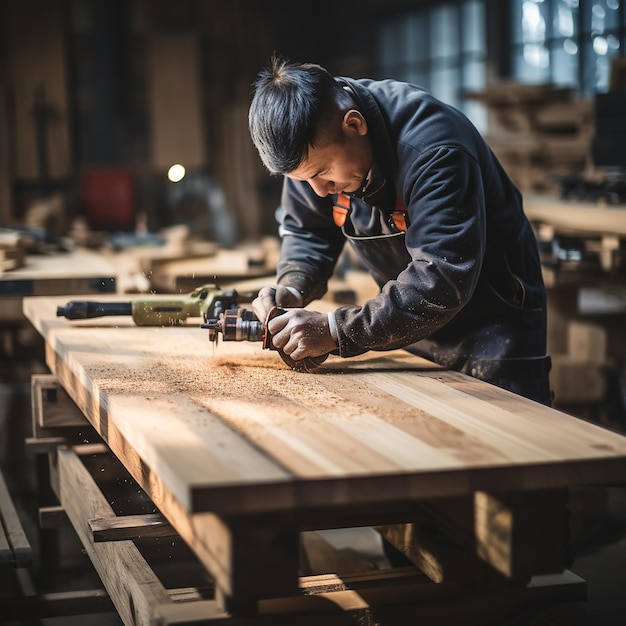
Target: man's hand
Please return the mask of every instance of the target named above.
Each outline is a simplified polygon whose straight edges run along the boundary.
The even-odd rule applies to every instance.
[[[275,305],[284,308],[303,307],[303,299],[301,294],[295,288],[278,285],[279,286],[268,286],[261,289],[252,303],[252,309],[259,320],[265,321],[269,312]]]
[[[274,346],[280,349],[288,356],[295,361],[308,357],[313,357],[325,355],[336,349],[337,345],[331,334],[327,314],[303,309],[292,309],[271,319],[267,327],[272,337],[272,342]]]

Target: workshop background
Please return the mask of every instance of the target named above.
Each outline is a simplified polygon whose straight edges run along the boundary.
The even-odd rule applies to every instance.
[[[20,296],[99,291],[69,272],[35,289],[35,266],[51,267],[63,255],[88,252],[83,268],[94,262],[94,277],[108,276],[106,293],[187,292],[201,280],[201,257],[222,263],[225,277],[271,276],[277,253],[275,213],[282,183],[264,170],[248,136],[247,115],[254,78],[275,51],[295,61],[314,61],[341,75],[409,80],[430,89],[435,95],[464,111],[482,132],[521,191],[539,239],[549,297],[549,351],[553,360],[551,379],[556,409],[626,433],[626,3],[622,0],[483,0],[447,1],[368,0],[337,2],[319,0],[310,6],[286,0],[27,0],[0,3],[0,309],[0,465],[28,530],[38,522],[32,518],[38,470],[24,443],[29,436],[31,374],[46,373],[41,340],[21,315]],[[617,624],[614,606],[624,606],[626,499],[620,486],[579,494],[575,533],[579,569],[600,572],[604,582],[590,591],[592,625]],[[359,300],[371,293],[372,283],[347,254],[329,296]],[[90,570],[68,538],[67,553],[57,557],[68,562],[68,582]]]

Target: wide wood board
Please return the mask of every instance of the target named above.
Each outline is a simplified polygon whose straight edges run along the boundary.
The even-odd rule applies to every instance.
[[[620,238],[626,237],[626,205],[612,205],[572,200],[562,200],[556,197],[527,194],[524,198],[524,210],[529,219],[534,222],[546,224],[553,227],[556,232],[584,237],[613,236]]]
[[[469,494],[477,490],[523,490],[622,481],[626,478],[626,437],[455,372],[446,371],[405,352],[371,353],[352,360],[331,356],[318,373],[298,373],[286,367],[275,352],[262,350],[260,343],[221,342],[215,347],[196,319],[178,328],[136,327],[129,318],[120,317],[71,322],[56,316],[56,308],[72,297],[25,297],[24,313],[47,341],[47,364],[117,456],[136,472],[155,479],[188,512],[210,511],[222,514],[257,513],[367,504],[373,507],[394,501]]]

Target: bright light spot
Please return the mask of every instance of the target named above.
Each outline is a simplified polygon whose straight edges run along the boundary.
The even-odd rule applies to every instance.
[[[607,54],[608,50],[608,43],[605,37],[595,37],[593,40],[593,49],[596,54],[602,56]]]
[[[564,51],[568,54],[573,55],[577,54],[578,50],[578,47],[576,43],[570,39],[568,39],[564,41],[563,45]]]
[[[548,68],[549,58],[548,51],[543,46],[539,45],[527,44],[523,46],[523,57],[530,66],[541,68]]]
[[[592,15],[597,18],[604,19],[605,15],[606,15],[605,10],[602,6],[598,4],[594,4],[592,8]]]
[[[558,30],[561,35],[568,37],[574,36],[574,25],[573,12],[565,8],[566,7],[559,6],[557,10],[557,18]]]
[[[546,28],[545,21],[542,16],[538,6],[532,2],[524,2],[522,6],[522,20],[523,42],[541,42],[545,41],[545,32]]]
[[[167,176],[170,181],[175,183],[180,182],[184,178],[186,171],[184,166],[180,164],[174,164],[169,168]]]

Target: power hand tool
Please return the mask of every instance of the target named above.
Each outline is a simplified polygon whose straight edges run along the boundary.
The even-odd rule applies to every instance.
[[[57,316],[73,320],[110,316],[132,316],[134,323],[139,326],[172,326],[184,324],[189,317],[200,317],[207,320],[217,317],[224,311],[229,309],[242,300],[251,301],[257,293],[242,294],[232,289],[224,290],[215,285],[209,284],[197,288],[189,294],[159,296],[125,302],[71,301],[57,308]]]
[[[189,317],[202,317],[205,323],[201,327],[209,330],[209,339],[216,343],[220,333],[225,341],[262,341],[264,349],[276,350],[284,362],[293,369],[300,371],[312,371],[325,361],[328,355],[317,357],[311,357],[296,361],[274,346],[270,335],[266,328],[267,322],[275,316],[284,313],[284,309],[273,307],[264,323],[259,320],[253,312],[238,306],[239,301],[251,302],[258,293],[240,293],[233,289],[222,289],[215,285],[209,284],[198,287],[188,295],[169,295],[116,302],[82,301],[70,301],[64,306],[57,307],[57,316],[72,320],[76,320],[109,316],[132,316],[134,323],[139,326],[172,326],[184,324]]]
[[[285,313],[285,310],[275,306],[269,312],[265,322],[261,322],[253,312],[244,308],[233,307],[221,313],[217,318],[207,320],[200,326],[209,330],[209,339],[217,344],[220,333],[224,341],[261,341],[264,349],[276,350],[284,363],[294,370],[308,372],[314,371],[327,359],[328,355],[323,355],[315,357],[307,357],[297,361],[292,359],[280,349],[273,345],[271,335],[268,331],[267,326],[270,320],[274,317]]]

